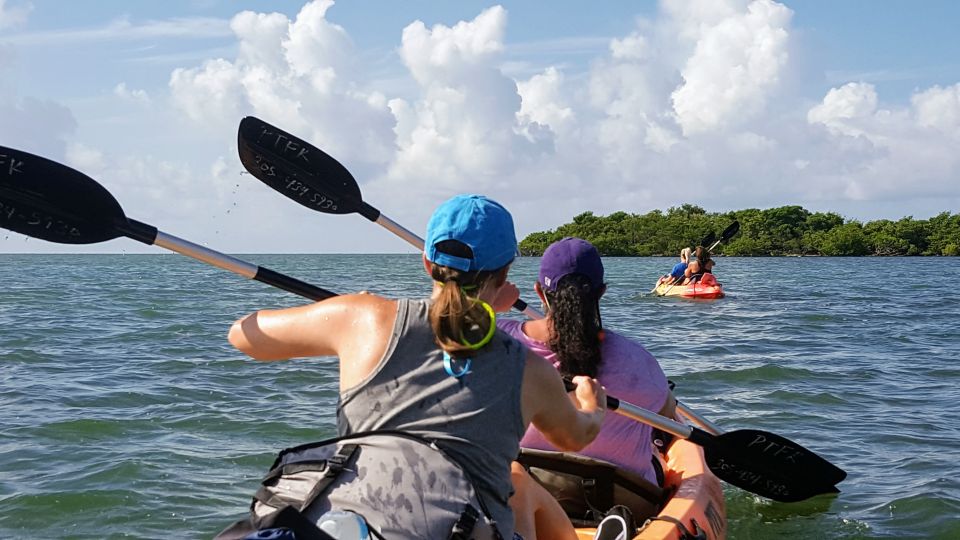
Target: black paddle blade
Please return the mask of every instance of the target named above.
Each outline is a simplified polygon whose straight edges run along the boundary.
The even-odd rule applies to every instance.
[[[123,234],[117,227],[127,225],[127,220],[119,204],[108,191],[95,181],[82,173],[59,163],[22,151],[0,146],[0,227],[32,237],[63,244],[92,244],[116,238]]]
[[[722,232],[720,240],[723,242],[727,242],[735,235],[739,232],[740,226],[740,222],[736,220]]]
[[[336,160],[318,148],[290,134],[255,117],[246,117],[241,121],[238,131],[238,148],[241,161],[246,169],[254,176],[275,190],[304,206],[313,210],[331,214],[346,214],[365,211],[368,206],[364,204],[358,184],[348,170]]]
[[[711,232],[706,235],[702,240],[699,245],[702,247],[706,248],[712,245],[715,241],[716,237],[715,233],[711,231]]]
[[[696,428],[690,439],[704,447],[707,463],[712,472],[721,479],[742,489],[770,499],[782,502],[797,502],[819,494],[839,492],[835,485],[847,477],[845,472],[813,452],[796,443],[776,434],[758,430],[737,430],[714,436]]]

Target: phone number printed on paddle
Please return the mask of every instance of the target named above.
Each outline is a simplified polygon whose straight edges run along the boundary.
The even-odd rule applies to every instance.
[[[43,204],[43,195],[26,188],[21,180],[7,184],[0,184],[0,222],[4,228],[32,236],[40,236],[46,238],[57,237],[66,240],[81,237],[81,232],[77,227],[50,213],[38,210],[31,199],[35,199],[38,204]],[[8,177],[16,178],[25,173],[28,163],[14,155],[2,153],[0,157],[0,173]]]
[[[769,498],[786,498],[792,496],[792,491],[789,485],[781,481],[753,468],[744,468],[734,461],[721,458],[710,463],[711,469],[719,476],[730,483]]]
[[[0,220],[5,228],[33,236],[37,234],[33,231],[42,230],[45,237],[56,236],[67,238],[81,238],[81,233],[78,228],[49,214],[37,211],[21,212],[17,206],[6,200],[0,199]]]
[[[288,174],[280,167],[269,161],[264,155],[257,153],[254,157],[255,164],[262,174],[260,178],[289,197],[319,210],[338,211],[338,206],[334,200],[321,194],[299,180],[295,174]]]
[[[254,156],[255,168],[261,173],[256,176],[294,200],[322,211],[338,211],[336,201],[318,192],[298,179],[296,173],[288,171],[283,164],[278,164],[260,152],[256,152]],[[310,150],[303,145],[286,134],[275,132],[262,127],[259,131],[255,143],[264,148],[277,154],[281,159],[293,162],[293,166],[297,166],[297,161],[302,166],[309,166],[311,162],[309,158]]]

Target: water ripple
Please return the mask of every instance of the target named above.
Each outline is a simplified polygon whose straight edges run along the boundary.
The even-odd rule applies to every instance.
[[[175,256],[4,256],[0,269],[0,433],[0,536],[19,538],[76,537],[209,537],[243,514],[259,480],[280,449],[334,435],[338,382],[332,358],[258,364],[234,351],[224,339],[231,322],[255,308],[299,305],[303,300]],[[603,301],[605,326],[643,343],[660,361],[685,403],[728,429],[763,429],[783,435],[827,457],[850,473],[839,494],[791,504],[775,503],[727,486],[730,538],[960,538],[960,466],[955,403],[960,402],[960,327],[956,323],[960,289],[937,286],[923,276],[940,275],[949,284],[960,278],[956,259],[719,258],[716,272],[730,296],[712,303],[660,298],[647,294],[655,279],[672,265],[672,259],[652,258],[606,260],[608,289]],[[367,290],[397,296],[419,296],[429,283],[417,255],[256,256],[244,258],[335,291]],[[530,302],[538,260],[520,257],[510,272]]]

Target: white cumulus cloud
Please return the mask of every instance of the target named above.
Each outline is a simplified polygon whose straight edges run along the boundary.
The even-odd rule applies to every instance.
[[[809,110],[807,117],[809,122],[822,124],[835,131],[850,135],[856,135],[862,133],[862,129],[857,126],[866,119],[870,119],[876,111],[878,99],[874,86],[866,83],[849,83],[841,87],[831,89],[820,104]]]
[[[957,197],[956,179],[960,172],[960,154],[956,150],[960,137],[960,85],[944,88],[937,86],[914,93],[908,106],[881,106],[875,86],[857,81],[829,90],[821,102],[808,111],[808,123],[826,126],[828,142],[836,148],[848,150],[840,153],[824,152],[831,159],[828,170],[819,169],[819,178],[829,178],[843,190],[841,195],[856,200],[891,200],[901,197]]]
[[[621,39],[613,39],[610,43],[609,48],[614,59],[623,60],[642,60],[646,58],[650,55],[648,40],[641,33],[635,32],[630,35]]]
[[[960,82],[954,85],[944,88],[936,86],[912,95],[911,102],[919,125],[925,127],[933,127],[948,135],[956,136],[960,135]]]
[[[556,67],[550,67],[542,73],[534,76],[528,80],[517,82],[518,92],[522,98],[520,110],[517,114],[521,121],[526,123],[533,122],[552,127],[556,130],[562,129],[563,125],[574,117],[573,109],[562,94],[563,82],[563,75]]]
[[[176,36],[192,27],[211,36],[229,32],[232,43],[179,59],[164,88],[135,89],[122,81],[104,96],[106,115],[86,115],[81,131],[71,110],[51,100],[17,96],[9,76],[0,80],[0,143],[58,158],[103,180],[132,216],[196,233],[192,240],[216,242],[222,249],[286,251],[396,249],[403,245],[386,233],[373,245],[374,231],[363,230],[363,243],[348,234],[317,235],[307,241],[288,232],[309,230],[326,217],[300,208],[242,173],[234,144],[238,120],[250,113],[312,142],[342,162],[363,186],[364,199],[414,231],[420,231],[435,203],[459,191],[482,192],[501,200],[513,211],[520,234],[553,227],[586,210],[644,212],[688,202],[719,210],[799,204],[815,210],[859,211],[862,216],[879,207],[919,216],[960,207],[960,80],[919,88],[908,98],[887,94],[882,82],[873,85],[852,76],[813,90],[784,87],[795,80],[793,11],[773,0],[661,0],[658,9],[616,36],[565,36],[517,44],[507,9],[495,4],[459,21],[407,20],[397,25],[391,52],[371,51],[355,29],[339,24],[333,0],[312,0],[294,15],[242,11],[227,20],[178,19],[22,34],[0,53],[0,68],[16,72],[12,48],[22,43],[128,41],[146,36]],[[9,24],[11,9],[28,5],[0,0],[0,17]],[[121,73],[105,80],[133,81]]]
[[[684,82],[672,95],[673,107],[685,134],[694,134],[738,123],[762,110],[766,100],[766,94],[780,81],[780,72],[787,62],[788,28],[792,14],[791,10],[770,0],[754,0],[747,7],[746,12],[730,13],[716,21],[705,20],[698,25],[696,49],[682,70]]]
[[[344,29],[326,19],[327,10],[334,4],[329,0],[315,0],[304,5],[293,21],[282,14],[239,13],[231,21],[230,26],[240,44],[236,59],[209,59],[198,67],[176,69],[171,75],[170,88],[174,103],[197,123],[220,126],[235,125],[244,115],[253,114],[317,144],[339,158],[349,160],[367,167],[388,162],[392,156],[394,119],[384,99],[376,91],[364,91],[350,75],[350,66],[357,63],[355,50]]]
[[[487,189],[513,170],[528,150],[534,146],[518,129],[517,114],[522,108],[516,82],[502,73],[499,67],[508,12],[498,5],[483,11],[471,21],[462,21],[451,27],[437,24],[429,28],[418,20],[403,29],[400,55],[418,85],[420,98],[411,103],[396,98],[391,104],[397,119],[397,142],[399,149],[390,172],[390,179],[396,183],[432,185],[448,189]]]

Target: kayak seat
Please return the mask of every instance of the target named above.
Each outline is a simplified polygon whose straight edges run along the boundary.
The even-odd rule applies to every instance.
[[[704,286],[714,286],[719,285],[715,277],[712,273],[705,273],[700,277],[699,283]]]
[[[611,508],[616,505],[626,506],[638,523],[658,514],[667,498],[667,491],[633,472],[621,469],[609,462],[572,453],[537,450],[522,448],[518,460],[535,480],[554,496],[576,527],[595,527]]]

